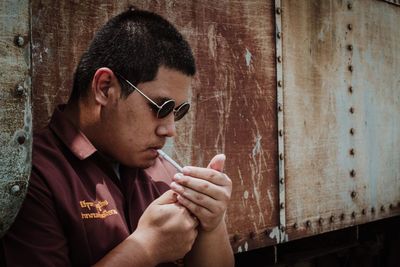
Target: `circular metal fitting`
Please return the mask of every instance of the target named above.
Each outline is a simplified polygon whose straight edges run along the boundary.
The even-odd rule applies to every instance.
[[[363,214],[361,215],[366,215],[366,209],[362,209],[361,213]]]
[[[283,134],[283,130],[281,128],[279,131],[279,136],[281,136],[282,138]]]
[[[280,79],[277,84],[278,84],[278,87],[282,87],[282,81]]]
[[[18,144],[23,145],[25,143],[26,139],[27,138],[23,135],[21,135],[17,137],[17,140]]]
[[[353,114],[354,112],[354,107],[350,107],[349,112]]]
[[[284,178],[280,178],[280,184],[284,184]]]
[[[351,197],[354,198],[356,197],[357,193],[354,191],[351,192]]]
[[[11,194],[16,195],[18,194],[20,190],[20,186],[17,184],[16,184],[12,186],[10,190],[11,192]]]
[[[354,69],[352,65],[349,65],[348,68],[349,71],[352,72],[353,72]]]
[[[351,86],[350,85],[348,89],[350,93],[353,93],[353,87]]]
[[[23,47],[25,44],[25,38],[22,36],[20,35],[18,35],[14,37],[14,41],[15,45],[17,45],[19,47]]]
[[[280,39],[281,39],[282,33],[281,32],[277,32],[277,38]]]
[[[348,3],[347,7],[350,11],[353,7],[351,3]]]
[[[284,159],[283,153],[280,153],[279,155],[279,159],[282,160]]]
[[[349,51],[352,51],[353,49],[353,45],[349,44],[347,47]]]
[[[351,128],[350,131],[349,131],[351,135],[354,135],[355,133],[355,129],[353,128]]]
[[[356,212],[354,210],[351,215],[352,218],[354,219],[356,216]]]
[[[285,204],[283,203],[284,202],[280,203],[280,209],[284,209],[285,208]]]
[[[276,7],[276,12],[279,16],[282,12],[282,9],[279,7],[277,9]]]
[[[296,223],[294,223],[293,226],[294,229],[298,229],[298,224]]]
[[[336,219],[334,215],[333,214],[330,218],[330,222],[332,223],[335,222],[335,218]]]
[[[278,55],[277,60],[280,64],[282,61],[282,57],[280,56],[279,57]]]
[[[23,95],[25,91],[25,88],[20,84],[18,84],[15,89],[16,94],[19,96]]]
[[[345,219],[345,214],[343,213],[340,215],[340,219],[343,220]]]
[[[310,220],[307,220],[306,223],[306,227],[309,228],[310,228],[312,224]]]
[[[322,225],[324,221],[324,219],[323,218],[319,218],[319,219],[318,223],[319,221],[319,225]]]
[[[281,112],[283,111],[282,105],[280,104],[278,104],[278,111]]]
[[[356,175],[356,173],[354,169],[350,171],[350,175],[351,177],[355,177]]]
[[[355,150],[352,148],[351,150],[350,148],[349,154],[352,156],[356,155],[355,154]]]
[[[353,28],[352,24],[348,24],[347,27],[349,31],[350,29],[350,32]]]

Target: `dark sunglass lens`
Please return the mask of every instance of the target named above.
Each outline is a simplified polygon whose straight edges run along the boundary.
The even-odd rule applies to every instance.
[[[186,102],[186,103],[181,104],[175,111],[175,121],[177,121],[183,118],[189,110],[190,108],[190,104]]]
[[[162,104],[157,114],[158,119],[159,118],[163,118],[169,115],[173,110],[175,105],[175,101],[173,100],[168,100]]]

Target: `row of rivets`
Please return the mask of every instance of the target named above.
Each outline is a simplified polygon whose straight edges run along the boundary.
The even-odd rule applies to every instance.
[[[308,220],[304,222],[304,226],[307,228],[311,228],[313,224],[311,220]],[[335,215],[331,215],[328,220],[331,224],[336,222],[336,220],[337,220]],[[325,219],[321,217],[317,220],[318,224],[319,225],[323,225],[325,221]],[[345,220],[346,216],[345,213],[341,213],[339,217],[341,221]],[[356,218],[357,214],[354,210],[350,215],[351,218],[354,219]],[[365,208],[361,210],[361,215],[367,215],[367,208],[366,210]],[[389,204],[388,206],[390,211],[391,210],[395,209],[395,205],[393,204]],[[381,205],[380,210],[381,212],[385,212],[387,208],[383,205]],[[299,225],[296,221],[293,225],[294,230],[295,229],[299,229]],[[370,211],[372,215],[376,212],[376,211],[375,207],[371,207]],[[400,209],[400,202],[396,204]]]

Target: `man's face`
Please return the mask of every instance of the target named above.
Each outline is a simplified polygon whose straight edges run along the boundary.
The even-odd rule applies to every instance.
[[[145,168],[149,167],[153,165],[158,154],[156,150],[164,146],[167,137],[171,137],[176,134],[174,116],[173,112],[164,118],[157,118],[150,102],[143,96],[136,91],[132,92],[127,98],[121,98],[119,85],[117,91],[111,103],[106,105],[101,111],[101,117],[103,136],[102,149],[105,154],[123,164],[127,166]],[[160,66],[156,78],[152,81],[138,84],[137,86],[142,92],[159,105],[170,98],[175,101],[175,108],[188,100],[188,92],[192,78],[180,72]]]

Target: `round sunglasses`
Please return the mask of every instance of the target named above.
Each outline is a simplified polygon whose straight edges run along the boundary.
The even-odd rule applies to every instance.
[[[182,103],[182,104],[175,108],[175,101],[171,99],[167,100],[160,105],[159,105],[154,101],[147,96],[143,92],[130,82],[121,75],[115,72],[115,74],[125,81],[130,86],[137,91],[150,102],[155,113],[157,118],[163,118],[167,116],[172,112],[173,112],[174,116],[174,120],[177,121],[181,119],[186,115],[190,108],[190,104],[187,102]]]

